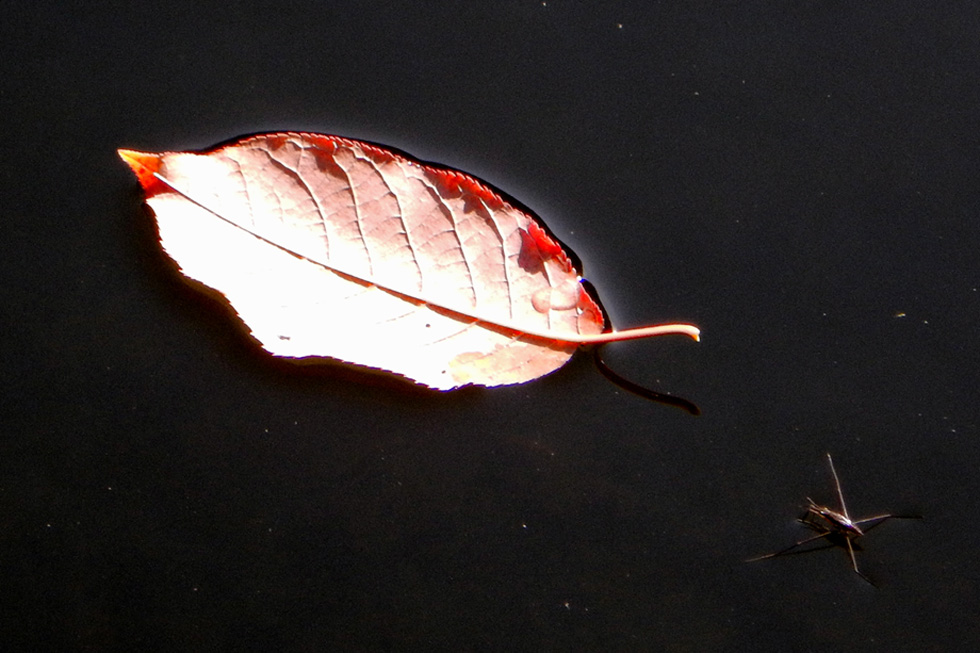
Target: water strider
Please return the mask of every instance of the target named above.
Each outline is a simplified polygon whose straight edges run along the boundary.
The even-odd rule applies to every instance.
[[[852,521],[848,513],[838,477],[830,453],[827,458],[834,480],[840,506],[839,511],[816,504],[811,498],[807,498],[808,506],[806,512],[798,521],[817,533],[777,552],[753,558],[746,562],[752,562],[781,556],[789,553],[798,547],[826,537],[831,545],[846,546],[852,563],[852,568],[860,577],[873,586],[873,582],[858,569],[853,541],[889,519],[921,519],[920,515],[883,514]],[[809,549],[798,553],[806,553],[817,549]],[[862,524],[871,524],[862,529]]]

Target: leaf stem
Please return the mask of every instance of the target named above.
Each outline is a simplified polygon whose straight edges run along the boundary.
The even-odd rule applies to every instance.
[[[666,324],[634,328],[592,335],[579,335],[576,339],[568,338],[569,341],[586,344],[614,342],[652,337],[664,335],[687,335],[696,341],[700,341],[700,329],[694,325],[686,324]]]

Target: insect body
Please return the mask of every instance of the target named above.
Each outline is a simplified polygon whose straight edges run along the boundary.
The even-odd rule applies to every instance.
[[[841,545],[847,548],[853,569],[859,576],[870,584],[875,584],[859,570],[856,560],[854,540],[889,519],[903,519],[922,518],[917,515],[882,514],[858,520],[852,520],[849,516],[843,496],[840,483],[829,452],[827,458],[834,480],[840,507],[839,511],[818,504],[807,497],[808,506],[806,512],[798,521],[817,533],[813,536],[804,539],[780,551],[751,559],[750,562],[781,556],[789,553],[800,546],[825,538],[833,545]],[[871,524],[862,530],[862,524]],[[809,549],[798,553],[804,553],[815,549]]]
[[[846,515],[817,504],[808,496],[807,500],[809,504],[807,511],[799,521],[816,530],[823,531],[836,531],[842,534],[846,534],[854,538],[865,535],[857,524],[850,520]]]

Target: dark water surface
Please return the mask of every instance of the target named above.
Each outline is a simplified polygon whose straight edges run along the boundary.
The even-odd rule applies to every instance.
[[[814,3],[595,3],[506,0],[501,2],[173,3],[78,9],[43,1],[0,10],[0,107],[4,134],[0,164],[3,373],[0,458],[0,638],[9,650],[495,650],[975,650],[980,648],[980,401],[980,189],[980,6],[968,2]],[[234,326],[223,306],[182,283],[158,248],[132,177],[114,149],[199,149],[243,133],[281,129],[316,130],[381,142],[482,177],[531,206],[580,257],[618,327],[690,319],[705,332],[701,345],[679,338],[609,346],[609,364],[639,382],[696,401],[701,417],[637,398],[607,383],[585,355],[547,378],[520,387],[435,394],[335,366],[299,370],[263,355]],[[825,453],[832,452],[853,517],[891,511],[921,513],[925,521],[891,521],[867,536],[858,560],[877,588],[855,576],[842,549],[747,564],[742,560],[786,546],[805,534],[795,520],[806,497],[834,501]]]

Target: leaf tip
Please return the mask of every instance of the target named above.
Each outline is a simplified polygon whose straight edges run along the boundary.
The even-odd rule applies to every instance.
[[[117,152],[120,157],[133,171],[136,175],[141,185],[148,193],[154,185],[160,182],[155,176],[160,167],[162,157],[158,154],[141,152],[127,149],[118,149]]]

